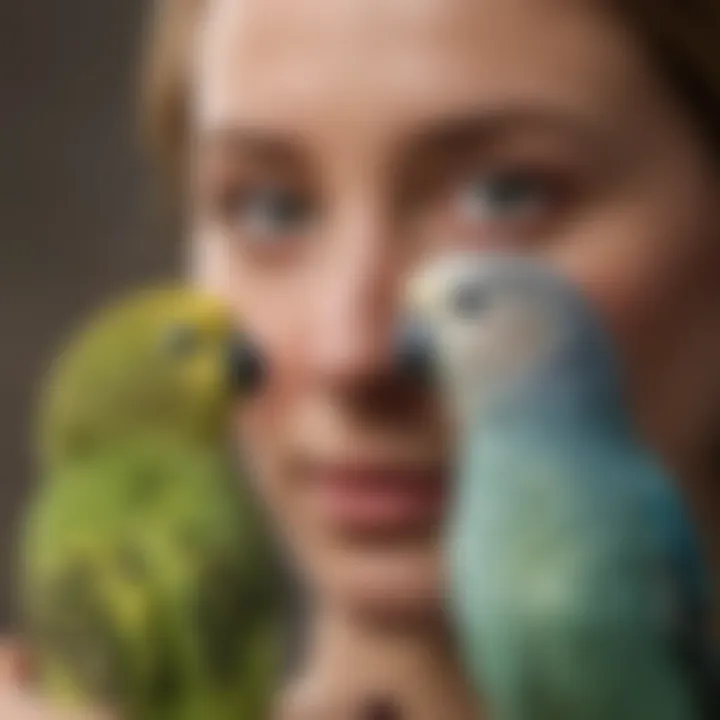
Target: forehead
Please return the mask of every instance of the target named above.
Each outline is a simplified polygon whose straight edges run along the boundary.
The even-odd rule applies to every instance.
[[[329,142],[336,130],[346,141],[348,129],[381,135],[408,129],[412,124],[443,113],[519,105],[596,116],[631,108],[638,95],[633,83],[636,61],[629,38],[594,3],[582,0],[326,0],[210,0],[200,34],[195,63],[196,121],[203,128],[244,123],[322,138]]]

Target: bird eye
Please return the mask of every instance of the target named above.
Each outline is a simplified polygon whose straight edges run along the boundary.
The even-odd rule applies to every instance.
[[[455,288],[451,296],[451,311],[457,318],[464,319],[476,319],[485,307],[486,303],[485,293],[481,287],[473,283],[464,283]]]
[[[194,353],[199,346],[200,340],[199,336],[195,328],[185,325],[175,325],[169,328],[164,341],[166,350],[175,357],[185,357]]]

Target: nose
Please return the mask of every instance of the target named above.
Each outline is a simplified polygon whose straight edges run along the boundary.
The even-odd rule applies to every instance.
[[[352,196],[340,209],[329,232],[333,239],[332,250],[317,271],[317,281],[308,300],[312,305],[312,339],[307,346],[307,358],[317,380],[339,392],[366,392],[368,385],[377,386],[380,379],[387,379],[394,370],[392,352],[397,271],[393,248],[397,246],[389,220],[378,208],[378,202]]]
[[[229,356],[230,377],[232,388],[244,394],[254,394],[263,386],[266,379],[268,370],[267,363],[258,346],[246,334],[236,333],[231,342]]]
[[[421,319],[414,317],[407,317],[401,321],[398,331],[395,344],[394,359],[398,373],[419,382],[426,383],[432,382],[436,372],[436,356],[433,337],[429,327]]]

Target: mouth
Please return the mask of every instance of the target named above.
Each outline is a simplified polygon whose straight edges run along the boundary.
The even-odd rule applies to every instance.
[[[435,530],[438,526],[445,508],[447,491],[447,474],[445,465],[360,461],[332,463],[315,466],[312,470],[312,493],[319,519],[341,533],[369,535],[373,537],[402,536]]]

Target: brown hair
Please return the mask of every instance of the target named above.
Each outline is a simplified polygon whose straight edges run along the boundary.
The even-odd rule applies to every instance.
[[[716,159],[720,160],[720,2],[715,0],[618,0],[618,13],[625,17],[631,28],[650,51],[656,65],[669,81],[677,96],[683,101],[706,138]]]
[[[688,108],[711,144],[712,151],[720,158],[720,0],[617,0],[617,10],[649,49],[657,64]],[[164,169],[176,178],[185,140],[190,55],[195,27],[202,0],[156,0],[154,14],[151,22],[144,85],[145,125],[152,149]]]
[[[177,181],[186,138],[187,104],[192,46],[200,9],[200,0],[155,0],[153,13],[150,18],[142,85],[143,130],[151,151],[166,179],[173,182]]]

